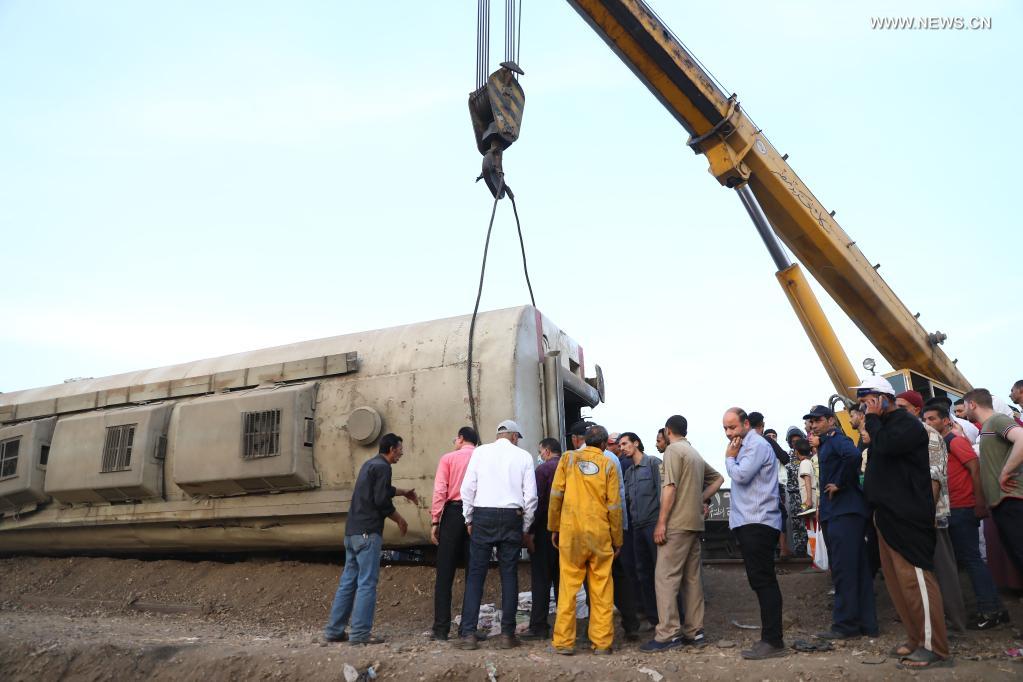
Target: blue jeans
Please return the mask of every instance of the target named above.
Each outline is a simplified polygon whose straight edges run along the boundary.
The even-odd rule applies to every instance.
[[[345,563],[324,633],[329,638],[339,638],[345,631],[346,626],[351,622],[350,642],[364,641],[369,638],[373,623],[381,556],[382,538],[380,534],[346,536],[344,540],[345,552]]]
[[[518,599],[518,578],[517,565],[520,554],[523,531],[523,518],[518,509],[488,508],[476,507],[473,512],[469,558],[459,635],[465,637],[476,633],[484,585],[493,547],[497,549],[501,580],[502,608],[501,628],[502,634],[513,635],[515,630]]]
[[[952,543],[958,565],[967,571],[975,594],[978,612],[985,614],[998,613],[1004,608],[988,568],[979,552],[979,521],[975,518],[973,506],[968,508],[952,508],[948,530]]]

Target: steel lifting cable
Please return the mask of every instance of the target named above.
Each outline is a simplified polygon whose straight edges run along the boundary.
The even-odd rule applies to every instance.
[[[505,0],[505,61],[515,61],[514,47],[515,43],[515,25],[514,21],[515,9],[515,0]]]
[[[518,7],[517,30],[517,39],[515,49],[515,57],[514,61],[518,63],[520,58],[521,50],[521,37],[522,33],[521,29],[522,23],[522,1],[519,0]]]
[[[466,382],[468,393],[472,425],[479,436],[479,432],[472,378],[474,337],[476,324],[482,293],[489,247],[498,203],[505,188],[503,175],[499,180],[498,189],[494,201],[486,235],[477,294],[470,324],[468,344]],[[535,300],[528,271],[528,265],[520,221],[514,196],[511,192],[506,192],[511,199],[520,245],[524,274],[532,306],[536,308]]]
[[[526,254],[519,216],[517,210],[517,206],[514,195],[510,192],[507,192],[512,204],[520,245],[524,274],[532,305],[535,309],[536,304],[528,272],[528,267]]]
[[[466,383],[473,428],[479,433],[478,418],[473,387],[473,357],[475,330],[482,294],[490,242],[498,203],[505,193],[511,200],[520,248],[524,275],[532,307],[537,308],[528,270],[528,264],[521,224],[514,193],[506,187],[503,172],[499,178],[486,234],[477,293],[471,318],[468,338]],[[485,86],[489,77],[489,10],[490,0],[478,0],[477,49],[476,61],[477,73],[477,90]],[[505,62],[517,62],[521,41],[521,3],[514,0],[505,0]]]

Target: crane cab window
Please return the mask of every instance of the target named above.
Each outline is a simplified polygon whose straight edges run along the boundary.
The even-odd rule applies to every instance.
[[[964,392],[911,370],[899,370],[884,375],[891,384],[896,394],[909,390],[913,390],[919,392],[925,400],[934,397],[948,398],[954,402],[962,398]]]

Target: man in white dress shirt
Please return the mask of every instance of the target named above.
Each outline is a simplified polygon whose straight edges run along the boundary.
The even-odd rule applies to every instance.
[[[483,590],[492,550],[497,549],[502,589],[501,648],[513,648],[519,643],[515,635],[518,588],[517,562],[523,545],[532,550],[532,537],[526,533],[532,522],[537,506],[537,495],[532,455],[517,445],[521,437],[521,429],[514,421],[506,420],[498,425],[495,442],[476,448],[466,470],[460,490],[465,521],[470,537],[470,551],[458,644],[461,649],[478,649],[476,633]]]

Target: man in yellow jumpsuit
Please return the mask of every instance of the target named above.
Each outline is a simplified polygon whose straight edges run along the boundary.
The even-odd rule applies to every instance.
[[[613,640],[613,585],[611,576],[612,562],[623,544],[622,511],[617,470],[604,452],[608,438],[608,431],[600,426],[590,426],[585,435],[586,447],[563,454],[556,472],[551,492],[547,526],[552,533],[552,541],[559,550],[560,564],[560,583],[557,612],[552,644],[557,653],[568,655],[574,654],[576,635],[576,595],[585,578],[587,582],[590,614],[588,634],[596,654],[610,654]]]

